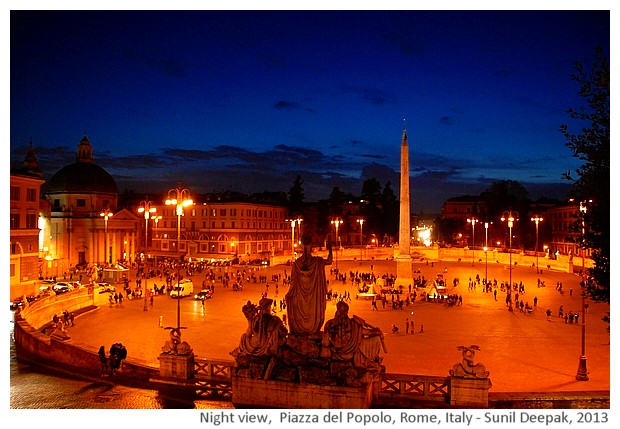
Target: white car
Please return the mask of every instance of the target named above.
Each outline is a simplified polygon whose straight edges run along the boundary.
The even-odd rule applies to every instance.
[[[114,293],[116,290],[116,288],[108,283],[104,282],[102,282],[97,284],[99,293]]]
[[[71,290],[71,284],[67,282],[58,282],[53,286],[53,290],[56,294],[60,294],[68,292]]]

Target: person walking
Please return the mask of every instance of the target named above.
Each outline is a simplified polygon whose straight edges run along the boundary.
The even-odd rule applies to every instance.
[[[410,319],[406,318],[405,327],[405,333],[408,334],[409,332],[409,320]]]
[[[551,315],[552,314],[551,309],[547,309],[546,313],[547,317],[547,321],[550,321]]]

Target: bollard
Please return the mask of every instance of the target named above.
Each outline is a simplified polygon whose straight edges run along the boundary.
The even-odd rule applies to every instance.
[[[159,316],[159,326],[160,328],[163,327],[163,316]]]

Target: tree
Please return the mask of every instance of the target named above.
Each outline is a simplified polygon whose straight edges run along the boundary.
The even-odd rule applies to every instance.
[[[399,218],[400,214],[400,203],[391,186],[391,182],[389,180],[383,188],[382,197],[382,207],[384,222],[384,229],[383,233],[391,237],[397,237],[399,229],[400,222]]]
[[[523,237],[527,237],[530,224],[528,214],[529,202],[527,189],[520,182],[513,180],[499,180],[492,183],[487,190],[481,193],[481,199],[485,200],[486,213],[476,213],[482,222],[487,221],[492,222],[497,225],[496,231],[503,231],[499,237],[504,237],[508,230],[501,226],[500,218],[505,211],[511,211],[515,214],[518,213],[520,220],[514,224],[513,239],[512,243],[513,247],[519,247],[523,246]],[[509,239],[504,239],[506,247]]]
[[[299,175],[297,175],[293,184],[289,191],[289,209],[292,215],[302,215],[304,212],[304,200],[305,196],[303,190],[303,181]]]
[[[593,300],[609,303],[610,299],[610,77],[609,60],[603,56],[602,48],[597,48],[594,62],[589,73],[579,61],[575,63],[576,72],[570,77],[580,85],[579,95],[585,100],[587,107],[582,106],[578,109],[569,108],[567,112],[570,118],[580,121],[584,124],[579,134],[572,134],[566,124],[560,125],[560,131],[566,139],[566,146],[573,152],[573,156],[584,162],[575,172],[577,177],[573,177],[570,172],[564,173],[564,177],[574,183],[574,189],[571,195],[577,202],[592,201],[587,207],[587,211],[576,221],[575,230],[580,232],[585,231],[581,238],[582,246],[591,250],[594,267],[587,274],[587,293]]]

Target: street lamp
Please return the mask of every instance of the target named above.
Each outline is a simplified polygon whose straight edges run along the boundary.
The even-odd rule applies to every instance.
[[[291,223],[291,255],[294,260],[295,257],[295,227],[297,220],[298,219],[286,219],[286,221]]]
[[[585,220],[588,208],[588,204],[592,202],[591,198],[590,200],[584,200],[580,202],[579,209],[581,215],[582,221],[582,271],[581,275],[582,279],[581,283],[582,309],[582,343],[581,352],[576,379],[578,381],[588,381],[589,379],[587,367],[586,348],[586,331],[585,308],[586,288],[585,265],[585,251],[586,247],[585,230]]]
[[[177,250],[179,259],[177,269],[177,287],[180,288],[180,271],[181,263],[180,240],[180,219],[184,214],[182,208],[193,204],[189,190],[182,188],[181,181],[178,181],[177,187],[169,190],[168,193],[168,197],[165,202],[166,205],[171,205],[176,206],[177,226]],[[178,336],[178,341],[180,342],[181,333],[180,316],[180,300],[181,302],[180,290],[177,290],[177,324],[176,333]],[[176,343],[173,343],[174,352],[176,350]]]
[[[296,218],[296,219],[298,227],[298,244],[301,244],[302,240],[302,230],[301,223],[303,222],[303,218],[299,217]]]
[[[518,212],[509,211],[505,211],[502,216],[501,219],[502,222],[506,221],[508,225],[509,229],[509,276],[510,280],[509,285],[509,292],[511,295],[512,289],[512,229],[515,220],[519,220],[518,217]],[[509,310],[511,311],[513,310],[512,305],[512,301],[511,299],[509,305]]]
[[[535,247],[536,261],[537,275],[539,272],[539,266],[538,251],[538,247],[539,227],[539,223],[543,221],[542,217],[538,215],[533,215],[535,216],[531,218],[531,221],[535,222],[536,230],[536,242]]]
[[[336,236],[336,240],[338,244],[338,249],[339,247],[340,249],[339,230],[339,226],[344,222],[340,218],[336,218],[330,221],[333,226],[334,224]],[[336,267],[336,271],[338,271],[338,250],[334,253],[336,254],[335,263]]]
[[[108,219],[113,216],[113,213],[107,207],[100,212],[100,216],[103,217],[104,221],[104,264],[108,263],[107,259],[108,237]]]
[[[366,219],[360,218],[356,220],[360,225],[360,263],[363,259],[363,225]]]
[[[475,264],[475,253],[474,255],[475,249],[475,239],[474,241],[475,235],[475,224],[479,222],[479,220],[474,217],[470,218],[468,218],[466,222],[471,223],[472,227],[472,266],[476,265]]]
[[[154,207],[152,201],[146,200],[141,202],[138,211],[140,213],[144,213],[145,223],[145,242],[144,255],[145,253],[144,262],[144,271],[142,277],[144,281],[143,293],[144,297],[144,304],[143,311],[148,311],[147,300],[147,284],[148,274],[147,263],[146,259],[148,256],[148,231],[149,217],[156,212],[156,208]]]
[[[485,245],[484,249],[485,253],[485,285],[489,284],[488,283],[488,234],[489,222],[485,222],[484,224],[485,230]]]

